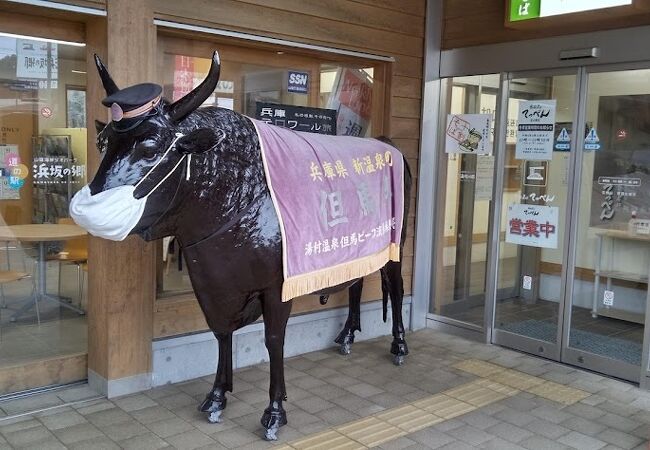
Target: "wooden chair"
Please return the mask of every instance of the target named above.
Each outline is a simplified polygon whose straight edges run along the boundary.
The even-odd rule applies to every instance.
[[[88,257],[88,236],[76,238],[64,241],[64,249],[55,255],[48,257],[48,260],[59,261],[58,293],[60,297],[61,290],[61,273],[62,265],[68,264],[77,266],[77,277],[79,301],[81,305],[82,300],[83,282],[83,266],[87,263]],[[60,218],[57,223],[64,224],[75,224],[71,218]]]

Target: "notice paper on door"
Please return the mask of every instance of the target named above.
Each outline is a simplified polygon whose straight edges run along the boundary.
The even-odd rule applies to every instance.
[[[536,247],[549,248],[556,249],[558,244],[559,208],[552,206],[519,204],[509,204],[507,213],[506,236],[506,242],[522,245]]]
[[[539,100],[535,101],[520,101],[519,106],[517,130],[517,139],[515,151],[515,155],[516,159],[530,160],[551,160],[553,156],[554,139],[555,135],[554,131],[556,107],[556,100]]]

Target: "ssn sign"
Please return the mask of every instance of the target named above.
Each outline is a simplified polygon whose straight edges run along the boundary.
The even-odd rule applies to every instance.
[[[309,72],[288,71],[288,82],[287,91],[293,93],[308,94],[309,78]]]

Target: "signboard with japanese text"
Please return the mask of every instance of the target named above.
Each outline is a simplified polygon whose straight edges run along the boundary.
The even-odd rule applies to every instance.
[[[556,249],[558,247],[559,207],[549,206],[521,204],[509,204],[507,212],[506,235],[506,242],[516,244],[527,246]]]
[[[449,114],[447,117],[445,149],[445,153],[466,153],[482,155],[487,155],[492,153],[492,142],[490,141],[491,129],[491,120],[492,118],[490,114],[463,114],[457,115]]]
[[[619,6],[632,5],[633,0],[509,0],[510,4],[509,19],[512,22],[539,18],[599,9],[615,7]]]
[[[494,165],[495,161],[494,156],[488,155],[477,156],[475,192],[475,201],[486,200],[492,200],[492,195],[494,175]]]
[[[306,94],[309,92],[309,72],[289,71],[288,74],[287,87],[287,91],[291,93],[295,93]]]
[[[21,177],[27,170],[21,162],[19,154],[19,149],[17,145],[0,145],[0,169],[1,173],[0,182],[0,199],[7,200],[14,200],[20,198],[19,190],[24,184],[24,180],[27,174]]]
[[[16,78],[31,78],[36,79],[49,80],[49,86],[46,81],[42,84],[38,83],[40,88],[51,88],[56,89],[58,86],[57,82],[58,76],[58,48],[56,43],[50,43],[41,41],[24,39],[16,39],[16,51],[17,55],[16,70]]]
[[[539,100],[535,101],[519,101],[517,132],[517,138],[515,156],[516,159],[530,160],[551,160],[553,156],[555,115],[556,109],[556,100]]]
[[[344,68],[338,71],[336,80],[334,84],[335,88],[331,94],[328,104],[329,108],[336,110],[337,114],[337,134],[350,136],[365,137],[367,133],[370,123],[372,107],[372,80],[365,71],[357,69],[348,68]]]
[[[261,120],[269,124],[291,129],[296,131],[300,131],[332,135],[337,135],[337,130],[336,111],[329,109],[306,107],[270,103],[256,102],[256,119]]]

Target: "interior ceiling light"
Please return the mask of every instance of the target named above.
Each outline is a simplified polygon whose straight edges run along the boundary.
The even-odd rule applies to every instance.
[[[24,39],[33,40],[52,43],[67,45],[81,47],[85,47],[86,45],[85,43],[68,41],[53,39],[38,37],[16,34],[10,33],[0,32],[0,37],[8,37],[20,39]]]
[[[85,71],[78,70],[72,69],[71,71],[72,73],[81,74],[87,74],[87,72]]]

